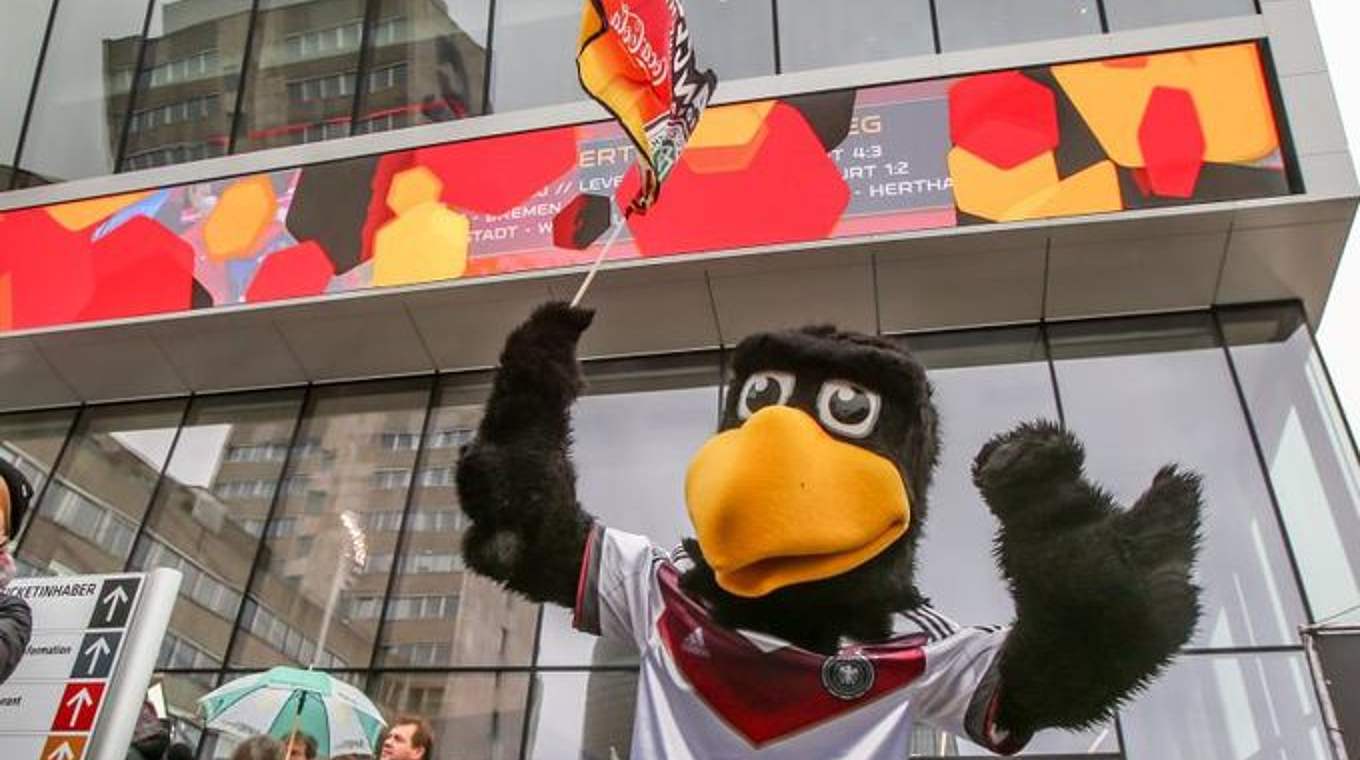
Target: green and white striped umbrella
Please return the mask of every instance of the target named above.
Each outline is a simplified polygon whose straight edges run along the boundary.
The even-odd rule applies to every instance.
[[[243,677],[226,684],[199,699],[207,728],[244,737],[266,734],[284,741],[294,728],[313,737],[318,742],[318,755],[324,757],[354,754],[373,754],[380,735],[386,723],[373,703],[358,690],[324,673],[285,667],[276,667],[264,673]]]

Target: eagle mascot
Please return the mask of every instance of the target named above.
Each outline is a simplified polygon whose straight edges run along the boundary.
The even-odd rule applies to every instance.
[[[998,524],[994,551],[1015,601],[1016,617],[1008,626],[960,627],[933,609],[915,585],[916,553],[939,449],[938,420],[925,370],[905,349],[887,340],[823,326],[751,335],[736,347],[719,431],[697,452],[687,472],[685,497],[695,536],[670,552],[600,523],[576,500],[569,412],[583,385],[575,348],[593,312],[549,302],[508,337],[478,435],[464,450],[456,479],[462,506],[472,522],[463,545],[469,566],[533,600],[572,607],[576,628],[636,645],[642,657],[632,748],[634,758],[908,758],[913,722],[925,722],[1005,755],[1019,751],[1036,731],[1046,728],[1084,729],[1100,723],[1158,673],[1193,632],[1199,612],[1192,572],[1198,541],[1201,501],[1198,475],[1165,466],[1130,509],[1083,475],[1083,448],[1070,432],[1050,422],[1029,422],[994,437],[975,455],[972,478]]]

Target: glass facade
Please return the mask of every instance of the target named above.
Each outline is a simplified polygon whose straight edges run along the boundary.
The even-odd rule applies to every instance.
[[[578,0],[111,0],[95,3],[12,0],[0,48],[10,75],[0,87],[0,188],[20,187],[139,169],[508,111],[585,100],[576,78],[574,58],[582,6]],[[1252,0],[1141,3],[1130,0],[864,0],[849,6],[805,0],[758,2],[688,0],[686,9],[699,61],[726,81],[823,67],[1252,13]]]
[[[200,757],[226,757],[231,746],[197,725],[193,700],[224,680],[276,664],[318,665],[366,691],[387,713],[417,712],[434,722],[439,758],[627,758],[636,678],[637,652],[571,631],[566,610],[532,605],[466,570],[459,554],[464,521],[453,484],[458,449],[475,431],[491,377],[481,372],[0,415],[0,454],[28,471],[42,494],[17,551],[23,573],[59,574],[174,567],[185,576],[160,657],[158,678],[183,740],[205,742]],[[1027,755],[1147,758],[1327,758],[1326,740],[1296,627],[1360,603],[1355,455],[1300,309],[1291,303],[1199,313],[915,334],[898,337],[926,363],[943,421],[944,446],[922,550],[920,585],[937,607],[964,623],[1006,623],[1014,612],[990,553],[994,524],[969,481],[971,458],[989,436],[1034,417],[1062,418],[1086,443],[1089,473],[1125,501],[1137,495],[1163,461],[1175,460],[1204,473],[1208,514],[1198,576],[1205,608],[1199,633],[1169,671],[1110,724],[1079,733],[1044,732]],[[670,545],[688,531],[682,493],[687,462],[715,427],[721,405],[723,354],[702,353],[588,362],[589,389],[573,411],[580,500],[607,523]],[[918,756],[982,757],[978,747],[922,726],[914,742]]]
[[[945,0],[936,3],[940,45],[944,51],[961,50],[1097,33],[1101,31],[1100,9],[1097,0]]]

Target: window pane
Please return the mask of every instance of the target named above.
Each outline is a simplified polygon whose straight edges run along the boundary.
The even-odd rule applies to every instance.
[[[1097,33],[1101,31],[1097,0],[941,0],[936,5],[941,46],[944,51],[959,50]]]
[[[1298,306],[1222,312],[1222,323],[1276,493],[1313,612],[1318,619],[1331,618],[1349,609],[1353,611],[1336,622],[1360,623],[1360,583],[1360,486],[1360,473],[1342,417]]]
[[[77,425],[66,452],[31,521],[16,558],[25,571],[38,574],[72,574],[122,572],[169,451],[186,402],[174,400],[88,408]]]
[[[375,471],[413,468],[415,451],[394,451],[382,446],[383,433],[420,433],[426,410],[429,381],[369,383],[323,388],[313,393],[298,435],[311,446],[293,457],[281,485],[276,514],[289,527],[285,533],[267,535],[259,569],[246,601],[230,663],[246,667],[296,664],[335,668],[365,667],[369,664],[390,568],[368,562],[369,555],[391,554],[396,536],[372,532],[368,527],[369,513],[399,511],[406,502],[406,488],[375,488]],[[436,594],[408,599],[403,610],[416,617],[449,620],[456,609],[456,592],[445,588]],[[316,654],[325,627],[324,652]]]
[[[887,59],[934,52],[933,30],[929,0],[860,0],[851,6],[829,3],[822,0],[778,0],[778,11],[781,67],[783,71],[793,71]]]
[[[684,480],[690,459],[715,431],[719,404],[720,369],[715,355],[611,362],[587,365],[588,393],[573,409],[574,440],[573,456],[578,476],[577,491],[581,504],[608,526],[647,536],[664,549],[677,546],[682,536],[692,535],[684,499]],[[637,651],[571,630],[570,611],[545,606],[539,664],[580,665],[637,662]]]
[[[1192,3],[1181,0],[1104,0],[1108,23],[1112,31],[1200,20],[1219,17],[1255,14],[1256,10],[1252,0],[1196,0]]]
[[[466,521],[457,498],[454,477],[460,446],[470,440],[479,423],[490,381],[488,373],[469,376],[454,376],[443,380],[438,406],[433,411],[406,531],[406,538],[380,647],[378,664],[385,667],[443,667],[453,665],[530,665],[538,621],[537,606],[501,588],[499,584],[466,569],[460,551]],[[394,547],[402,512],[369,512],[369,537],[372,546]],[[376,550],[372,558],[385,570],[392,564],[392,549]],[[384,433],[384,443],[406,444],[401,438]],[[451,596],[451,602],[433,600]],[[412,449],[420,437],[413,436]]]
[[[134,112],[131,118],[123,170],[133,170],[226,154],[240,80],[250,15],[248,6],[240,3],[213,4],[176,2],[158,3],[152,17]]]
[[[638,677],[637,672],[560,672],[535,674],[535,690],[528,734],[530,738],[528,757],[534,760],[556,760],[568,758],[587,760],[609,760],[629,757]]]
[[[486,48],[490,0],[453,0],[444,6],[433,3],[413,3],[402,0],[378,0],[378,19],[371,33],[370,83],[357,131],[373,132],[413,125],[453,120],[484,113],[483,96],[486,73]]]
[[[302,400],[302,391],[284,391],[245,396],[207,397],[194,400],[149,515],[142,539],[134,553],[132,567],[145,571],[160,566],[178,570],[183,576],[167,639],[157,666],[165,668],[220,668],[239,608],[283,461]],[[274,451],[279,456],[242,458],[239,452]],[[250,490],[235,487],[249,482]]]
[[[6,4],[6,21],[0,28],[0,65],[7,74],[0,79],[0,190],[8,188],[13,162],[24,115],[27,108],[42,40],[50,14],[51,0],[12,0]]]
[[[0,418],[0,457],[14,464],[27,478],[33,487],[35,495],[40,494],[60,452],[75,417],[75,409],[8,414]],[[36,505],[30,504],[30,517]]]
[[[1053,389],[1038,328],[1011,329],[908,337],[905,341],[927,367],[941,421],[941,458],[929,496],[930,507],[920,551],[918,586],[925,595],[933,598],[940,611],[964,625],[1006,624],[1013,618],[1013,604],[991,551],[997,524],[972,483],[971,466],[976,453],[989,438],[1021,422],[1041,417],[1056,419]]]
[[[358,30],[362,27],[365,10],[365,0],[261,0],[251,53],[236,147],[237,153],[348,136],[354,101],[360,50]]]
[[[171,742],[185,744],[192,750],[196,749],[203,735],[203,728],[197,700],[216,687],[216,673],[176,673],[172,674],[155,674],[149,696],[154,696],[158,690],[170,722]]]
[[[511,760],[519,757],[529,676],[521,673],[464,673],[384,673],[375,679],[369,690],[369,695],[389,721],[400,715],[414,715],[426,718],[431,724],[434,736],[432,760],[462,760],[466,758],[484,758],[488,760]]]
[[[149,0],[103,0],[93,3],[67,3],[59,4],[39,84],[32,117],[20,162],[22,168],[35,175],[34,182],[53,182],[112,173],[128,102]]]
[[[774,25],[772,19],[772,4],[768,2],[732,2],[728,0],[688,0],[683,5],[699,70],[713,69],[722,81],[774,74]]]
[[[930,508],[924,526],[925,534],[920,547],[918,586],[938,610],[963,625],[1006,624],[1014,618],[1013,602],[991,552],[997,523],[979,496],[970,474],[973,459],[986,440],[1021,423],[1038,418],[1057,419],[1053,391],[1041,335],[1037,326],[908,336],[902,340],[927,368],[941,424],[941,457],[929,495]],[[1112,726],[1081,732],[1053,731],[1039,733],[1022,754],[1084,754],[1117,750],[1117,740]],[[913,740],[916,754],[988,755],[986,751],[963,738],[953,736],[919,725]]]
[[[574,0],[521,0],[496,5],[495,49],[492,61],[492,108],[498,112],[571,102],[587,98],[577,79],[575,57],[582,5]],[[701,69],[713,68],[724,81],[774,73],[773,32],[769,3],[692,0],[684,6],[698,63]]]
[[[1050,333],[1066,421],[1085,443],[1088,473],[1126,505],[1137,499],[1163,464],[1174,462],[1204,474],[1204,541],[1196,566],[1197,581],[1202,587],[1200,624],[1191,646],[1219,647],[1296,643],[1298,626],[1305,618],[1263,477],[1222,350],[1217,346],[1208,316],[1190,315],[1053,326]]]
[[[1131,703],[1122,719],[1126,755],[1132,760],[1242,760],[1271,757],[1298,760],[1331,758],[1303,655],[1296,653],[1261,653],[1217,656],[1184,656],[1153,683],[1146,693]]]
[[[492,109],[498,112],[578,101],[587,98],[577,79],[575,56],[582,6],[580,0],[518,0],[498,3],[495,18],[495,48],[492,60]]]

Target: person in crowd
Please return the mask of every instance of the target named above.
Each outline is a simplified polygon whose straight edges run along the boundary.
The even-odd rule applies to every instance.
[[[171,742],[170,729],[166,722],[159,718],[152,703],[148,699],[142,706],[127,755],[127,760],[162,760]]]
[[[261,735],[246,740],[237,746],[231,754],[231,760],[284,760],[284,745],[272,737]]]
[[[380,760],[433,760],[434,735],[428,722],[419,716],[403,715],[392,721],[381,746]]]
[[[288,753],[286,760],[316,760],[318,749],[317,739],[302,731],[295,731],[290,738],[283,740]]]
[[[0,458],[0,683],[4,683],[17,667],[26,650],[32,629],[31,610],[24,600],[8,594],[3,591],[18,572],[10,548],[10,543],[21,525],[33,494],[33,488],[25,476],[11,463]]]

